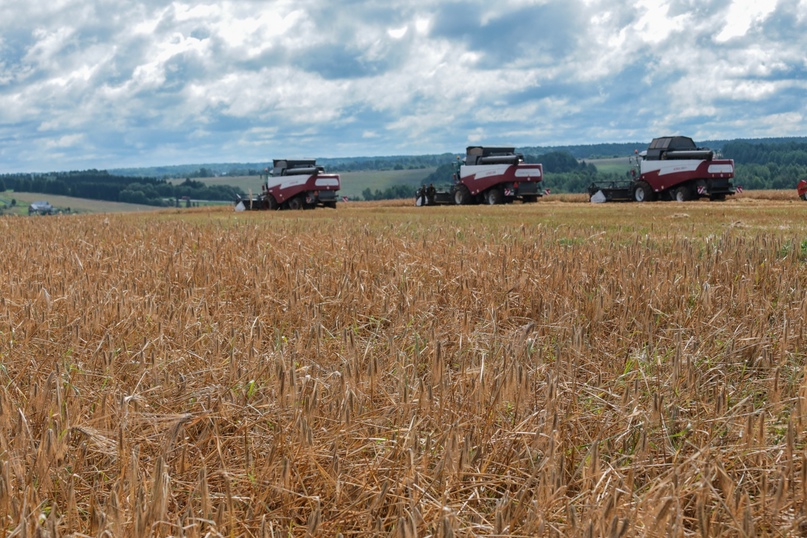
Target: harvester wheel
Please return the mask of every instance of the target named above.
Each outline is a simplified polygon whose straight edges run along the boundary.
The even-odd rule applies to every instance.
[[[471,203],[471,195],[468,189],[465,185],[459,185],[456,189],[454,193],[454,200],[456,205],[467,205]]]
[[[691,200],[690,192],[689,188],[685,186],[681,186],[674,190],[673,199],[678,202],[683,202]]]
[[[807,193],[802,193],[800,196],[801,200],[806,201],[807,201]]]
[[[499,189],[495,187],[491,189],[486,193],[486,200],[489,205],[495,205],[503,203],[503,198],[502,193]]]
[[[295,196],[287,201],[288,207],[289,209],[294,210],[299,210],[303,208],[303,202],[299,196]]]
[[[269,194],[267,194],[266,198],[267,208],[270,210],[276,210],[280,207],[273,195]]]
[[[639,181],[636,185],[634,191],[634,201],[639,202],[651,201],[653,198],[653,190],[647,182],[643,181]]]

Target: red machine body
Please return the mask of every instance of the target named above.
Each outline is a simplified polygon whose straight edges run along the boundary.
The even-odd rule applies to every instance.
[[[336,208],[337,198],[337,192],[341,186],[340,174],[328,174],[324,172],[324,168],[317,165],[314,159],[293,160],[283,159],[274,159],[273,164],[273,170],[260,178],[263,180],[262,191],[257,198],[249,200],[240,200],[236,202],[236,209],[241,203],[244,209],[312,209],[318,206]]]
[[[543,176],[542,164],[525,164],[523,155],[515,152],[514,147],[498,147],[468,146],[466,150],[466,157],[464,161],[457,160],[453,176],[454,184],[449,190],[428,194],[428,190],[422,189],[416,198],[416,205],[451,204],[462,205],[482,203],[493,205],[512,202],[518,200],[527,203],[535,202],[546,193],[541,187]]]
[[[653,139],[647,150],[637,154],[633,159],[637,168],[632,170],[632,179],[627,182],[616,182],[606,185],[593,184],[588,189],[593,201],[631,201],[644,202],[658,199],[684,201],[706,198],[713,200],[722,200],[736,191],[732,183],[734,176],[734,162],[730,159],[715,159],[715,152],[705,148],[698,148],[691,138],[682,136],[670,136]]]
[[[800,180],[797,186],[797,190],[799,197],[803,200],[807,201],[807,179],[804,179]]]

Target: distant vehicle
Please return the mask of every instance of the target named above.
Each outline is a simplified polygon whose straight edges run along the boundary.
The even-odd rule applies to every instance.
[[[419,189],[416,195],[416,206],[427,205],[451,204],[462,205],[483,203],[491,205],[510,203],[517,200],[527,203],[535,202],[547,192],[539,188],[543,175],[542,164],[525,164],[523,155],[515,152],[515,147],[468,146],[466,150],[466,158],[462,162],[458,156],[453,177],[454,183],[450,188],[439,191],[430,186]]]
[[[57,211],[49,202],[45,201],[35,201],[29,205],[28,210],[28,214],[31,215],[37,214],[40,215],[51,215],[56,213]]]
[[[804,179],[800,180],[797,186],[797,190],[799,197],[803,200],[807,201],[807,179]]]
[[[261,188],[262,192],[256,197],[244,200],[239,197],[235,202],[237,210],[313,209],[318,206],[336,208],[338,191],[341,185],[340,176],[336,174],[326,174],[322,166],[317,165],[315,159],[292,160],[288,159],[274,159],[272,170],[261,176],[262,183]]]
[[[702,198],[713,200],[725,200],[726,196],[737,192],[732,183],[734,175],[734,161],[729,159],[717,159],[714,151],[697,147],[691,138],[683,136],[666,136],[653,139],[647,149],[631,158],[635,167],[629,173],[631,178],[625,181],[595,182],[587,189],[592,202],[621,201],[643,202],[657,200],[674,200],[680,202]]]

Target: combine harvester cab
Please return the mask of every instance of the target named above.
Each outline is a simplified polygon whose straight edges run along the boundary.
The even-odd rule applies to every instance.
[[[453,176],[454,184],[448,191],[434,192],[431,196],[425,195],[416,199],[416,205],[452,204],[461,205],[484,203],[494,205],[520,200],[525,203],[535,202],[546,193],[541,187],[543,176],[542,164],[525,164],[523,155],[515,152],[514,147],[495,147],[469,146],[466,150],[466,157],[464,161],[457,159]]]
[[[673,200],[681,202],[703,198],[714,200],[725,200],[726,196],[736,193],[732,181],[734,174],[734,161],[729,159],[715,159],[715,152],[706,148],[698,148],[691,138],[682,136],[670,136],[653,139],[647,150],[632,157],[635,168],[631,170],[632,179],[620,182],[594,183],[589,188],[589,194],[592,202],[618,201],[632,201],[641,202],[657,200]]]
[[[274,159],[273,164],[273,169],[261,177],[262,183],[260,196],[246,200],[236,200],[236,210],[253,209],[312,209],[318,206],[336,208],[337,198],[337,192],[341,186],[340,176],[336,174],[326,174],[322,166],[318,166],[314,159],[291,160],[287,159]]]

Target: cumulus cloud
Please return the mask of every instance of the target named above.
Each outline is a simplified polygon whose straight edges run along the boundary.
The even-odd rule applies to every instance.
[[[807,16],[805,0],[669,0],[634,0],[616,4],[602,0],[504,0],[494,3],[477,0],[414,0],[396,3],[367,0],[177,1],[134,0],[126,1],[33,0],[0,5],[0,155],[8,171],[119,167],[218,161],[263,161],[279,155],[336,156],[458,152],[469,142],[523,145],[585,144],[603,141],[647,140],[664,132],[712,138],[803,135],[805,92],[804,26]]]
[[[776,8],[777,0],[733,0],[729,6],[725,24],[722,30],[714,39],[718,42],[724,42],[733,38],[738,37],[745,36],[753,24],[755,24],[765,20]]]

